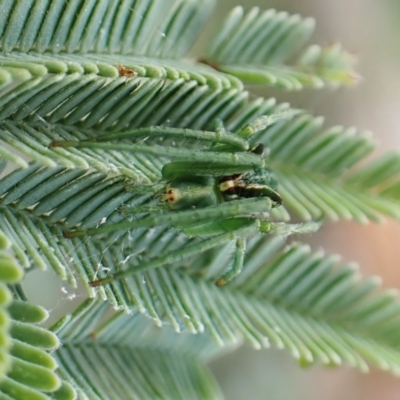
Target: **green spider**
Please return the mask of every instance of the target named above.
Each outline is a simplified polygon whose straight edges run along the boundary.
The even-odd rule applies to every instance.
[[[216,281],[216,286],[223,286],[239,274],[242,270],[246,248],[246,239],[257,232],[286,234],[311,232],[317,229],[317,224],[297,224],[273,223],[267,219],[271,209],[282,205],[282,199],[277,190],[277,181],[272,171],[267,167],[262,143],[250,148],[248,141],[254,133],[265,128],[282,116],[272,115],[258,118],[235,134],[225,131],[221,124],[215,132],[154,126],[106,135],[83,141],[57,141],[51,143],[50,147],[70,147],[97,148],[128,151],[157,155],[170,158],[172,161],[164,165],[161,172],[163,181],[161,185],[154,184],[154,197],[158,200],[156,206],[123,207],[120,211],[123,215],[147,215],[142,218],[96,228],[66,232],[64,236],[70,238],[120,230],[168,225],[180,229],[190,237],[206,237],[202,242],[189,244],[182,248],[158,256],[136,267],[127,269],[89,283],[94,287],[103,285],[137,272],[176,262],[201,252],[235,241],[236,249],[232,266],[223,276]],[[150,146],[137,144],[115,143],[111,141],[144,137],[170,137],[188,139],[195,139],[212,143],[210,148],[199,150],[156,145]]]

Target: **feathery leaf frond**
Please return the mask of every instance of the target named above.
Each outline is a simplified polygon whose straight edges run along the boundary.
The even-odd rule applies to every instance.
[[[228,262],[221,263],[221,250],[211,259],[207,268],[202,264],[200,269],[196,269],[196,260],[189,271],[175,266],[169,270],[161,269],[133,276],[111,284],[111,293],[118,296],[120,306],[141,310],[148,315],[160,326],[164,321],[179,333],[185,327],[193,333],[212,338],[220,345],[231,345],[244,339],[257,348],[273,345],[288,349],[299,362],[308,364],[317,361],[330,365],[348,363],[364,371],[368,370],[367,363],[399,375],[400,362],[399,341],[394,332],[398,329],[400,322],[398,315],[400,303],[397,295],[390,291],[378,292],[379,280],[375,278],[360,281],[354,264],[338,265],[338,256],[312,252],[306,245],[294,245],[282,251],[283,240],[277,237],[268,241],[258,239],[253,241],[246,257],[246,269],[232,284],[221,290],[212,283]],[[90,336],[104,342],[116,340],[127,346],[132,340],[131,329],[135,331],[136,322],[120,312],[104,322],[103,328],[95,328],[105,314],[96,306],[90,313],[86,313],[81,323],[70,328],[58,328],[67,339],[72,341]],[[231,250],[227,247],[222,251],[226,256]]]
[[[60,379],[56,370],[57,366],[55,359],[48,353],[59,346],[58,338],[52,333],[37,325],[47,319],[48,313],[42,308],[33,304],[18,299],[18,289],[14,287],[14,294],[4,284],[15,284],[23,277],[22,269],[9,250],[13,244],[0,229],[0,256],[1,306],[0,311],[2,316],[0,330],[2,337],[0,369],[0,397],[18,399],[25,398],[43,400],[54,398],[75,399],[75,392],[69,383]]]
[[[101,129],[120,130],[124,128],[168,123],[190,124],[194,126],[196,119],[202,118],[204,124],[217,117],[209,113],[204,116],[204,108],[208,107],[211,112],[229,102],[240,105],[247,96],[242,84],[238,79],[218,72],[204,66],[186,62],[171,62],[127,56],[119,58],[117,63],[114,57],[102,55],[96,57],[89,55],[47,55],[17,54],[11,59],[7,56],[0,56],[0,78],[2,94],[0,102],[0,116],[1,120],[11,117],[17,121],[30,116],[41,117],[53,123],[58,122],[68,125],[80,123],[85,127],[95,126]],[[124,76],[119,70],[121,63],[132,72],[133,76]]]
[[[93,399],[127,398],[134,399],[152,398],[173,399],[222,399],[221,393],[204,364],[210,357],[221,352],[217,345],[205,335],[177,334],[169,328],[155,328],[151,321],[137,313],[127,314],[118,312],[111,316],[108,315],[109,308],[106,303],[97,301],[86,301],[70,316],[59,321],[53,328],[65,345],[56,351],[55,355],[63,374],[74,382],[75,386]],[[145,361],[149,359],[153,360],[151,364]]]
[[[159,181],[164,158],[154,156],[93,149],[49,149],[48,145],[52,140],[76,138],[80,140],[98,135],[97,130],[38,122],[14,122],[10,120],[3,122],[2,139],[35,162],[28,165],[24,158],[17,159],[17,165],[30,167],[17,170],[1,179],[0,192],[3,212],[0,221],[3,230],[16,239],[15,251],[23,265],[30,265],[24,253],[29,254],[38,266],[44,269],[47,263],[64,279],[75,285],[75,279],[69,263],[75,263],[86,283],[94,278],[96,269],[102,265],[101,258],[105,248],[95,238],[84,241],[92,263],[87,263],[87,257],[75,250],[80,247],[79,241],[72,242],[62,238],[62,230],[78,224],[85,226],[95,226],[106,218],[108,223],[117,223],[122,218],[118,211],[121,205],[139,205],[146,201],[148,194],[139,192],[142,184]],[[305,220],[324,217],[334,220],[339,218],[354,219],[364,223],[370,220],[380,220],[381,213],[400,218],[399,203],[395,197],[386,196],[364,184],[380,165],[380,161],[372,162],[372,167],[364,166],[358,175],[356,166],[375,147],[368,134],[359,134],[353,129],[346,130],[340,127],[322,130],[322,119],[301,114],[289,120],[279,121],[254,136],[253,143],[262,142],[271,149],[270,164],[279,176],[280,188],[287,206]],[[271,114],[287,109],[286,105],[276,105],[274,101],[259,99],[240,108],[226,123],[235,132],[260,114]],[[118,234],[102,240],[111,247],[116,237],[123,241],[115,247],[127,246],[136,254],[138,250],[129,245],[125,235]],[[176,248],[186,240],[176,233],[169,249]],[[398,171],[399,164],[394,161],[391,165],[389,178]],[[282,219],[287,219],[286,211],[277,209],[274,215]],[[167,234],[168,230],[159,228],[157,235]],[[35,232],[35,225],[41,226],[41,232]],[[139,190],[127,190],[136,184]],[[361,189],[356,177],[360,175]],[[94,246],[91,250],[86,246],[90,243]],[[158,254],[150,249],[149,254]],[[193,143],[194,149],[200,143]],[[139,229],[138,236],[144,233]],[[151,249],[149,241],[146,246]],[[222,116],[225,111],[220,109]]]
[[[364,185],[361,190],[357,181],[358,167],[376,146],[369,133],[359,133],[354,128],[346,129],[339,126],[323,130],[321,118],[314,118],[304,113],[287,120],[279,121],[254,135],[252,143],[262,143],[271,149],[269,163],[279,177],[281,191],[284,196],[286,205],[304,220],[323,218],[334,220],[341,218],[354,219],[362,223],[381,220],[380,214],[385,214],[395,218],[400,218],[400,204],[395,197],[382,196],[379,192]],[[49,124],[7,121],[3,123],[3,129],[0,133],[0,137],[8,144],[23,152],[33,160],[47,166],[64,165],[65,167],[78,166],[85,168],[90,167],[102,173],[111,173],[114,177],[129,178],[135,184],[154,182],[159,181],[163,158],[154,156],[134,154],[127,152],[119,154],[113,151],[102,149],[58,149],[54,151],[47,147],[52,140],[80,140],[102,134],[98,130]],[[236,112],[227,120],[227,128],[233,132],[240,130],[243,126],[259,115],[276,113],[287,109],[286,104],[276,105],[274,101],[265,101],[259,99],[238,108],[239,104],[235,105]],[[217,116],[224,116],[232,112],[231,104],[226,104],[226,109],[220,108]],[[361,179],[365,181],[368,177],[369,167],[363,166]],[[398,165],[394,162],[391,166],[392,174],[398,173]],[[27,165],[24,159],[15,160],[15,155],[14,160],[22,167]],[[193,143],[193,148],[200,148],[200,143]],[[190,148],[191,144],[186,141],[185,146]],[[105,212],[101,217],[108,217]]]
[[[6,375],[12,363],[9,352],[12,342],[10,331],[11,320],[8,309],[12,301],[12,296],[10,291],[6,285],[15,283],[21,280],[23,275],[22,269],[18,264],[14,257],[10,254],[8,250],[11,246],[11,242],[0,228],[0,317],[0,335],[2,339],[0,349],[0,383]]]
[[[160,58],[179,58],[183,56],[201,31],[214,5],[214,0],[205,0],[200,3],[192,0],[144,0],[140,1],[130,0],[121,2],[104,0],[98,1],[89,1],[79,0],[71,2],[66,0],[58,0],[35,2],[23,2],[16,0],[3,2],[0,20],[0,44],[4,52],[18,51],[25,52],[29,51],[58,53],[62,52],[71,53],[79,52],[84,53],[93,52],[115,54],[137,54]]]
[[[112,271],[134,268],[158,256],[208,239],[191,238],[175,227],[154,227],[69,239],[63,238],[63,230],[73,227],[93,227],[122,221],[121,207],[147,205],[152,194],[151,189],[160,184],[162,166],[169,160],[167,152],[157,155],[128,151],[129,141],[121,140],[121,151],[96,148],[48,148],[51,141],[84,139],[140,127],[163,126],[215,131],[214,122],[218,118],[233,136],[260,115],[289,115],[253,135],[250,146],[262,143],[271,150],[267,162],[277,174],[285,206],[303,220],[351,218],[363,223],[381,218],[381,214],[400,219],[400,154],[390,153],[370,162],[364,162],[376,146],[369,134],[339,127],[323,128],[322,120],[262,97],[251,101],[241,79],[290,89],[354,83],[353,58],[338,45],[323,48],[313,45],[302,50],[314,27],[314,20],[272,10],[265,13],[254,7],[246,16],[240,8],[235,8],[206,52],[205,64],[183,59],[209,17],[214,1],[176,0],[108,0],[0,1],[0,172],[0,229],[11,240],[11,248],[0,253],[1,261],[26,268],[51,266],[58,275],[76,287],[75,273],[94,300],[88,300],[70,316],[66,315],[53,328],[65,346],[54,351],[57,363],[46,353],[59,345],[54,335],[35,325],[44,319],[44,310],[19,299],[7,304],[7,289],[1,287],[3,324],[0,328],[14,347],[1,347],[6,363],[0,365],[2,397],[8,398],[18,391],[30,398],[73,398],[75,392],[66,380],[74,384],[80,397],[94,399],[125,398],[222,398],[204,363],[244,340],[258,348],[272,345],[289,350],[302,365],[316,361],[328,365],[350,364],[366,372],[369,364],[400,375],[399,298],[393,291],[377,291],[378,279],[360,280],[353,264],[339,264],[338,257],[313,251],[299,243],[283,249],[283,237],[250,238],[243,273],[226,288],[217,288],[213,282],[231,265],[232,246],[209,250],[144,273],[138,273],[94,290],[88,283]],[[151,138],[145,134],[134,143],[154,148],[190,151],[211,150],[209,141],[163,137]],[[272,212],[272,219],[289,220],[290,214],[281,206]],[[110,305],[119,311],[110,314]]]
[[[336,45],[322,49],[316,45],[308,47],[302,54],[298,54],[300,50],[313,32],[315,23],[312,18],[302,18],[298,15],[290,15],[285,12],[278,12],[274,10],[262,11],[257,7],[252,8],[246,15],[241,7],[236,7],[228,16],[220,31],[211,42],[207,50],[203,61],[221,71],[235,76],[248,83],[265,84],[282,88],[288,90],[299,90],[305,87],[320,88],[326,85],[343,85],[354,84],[359,78],[353,69],[355,61],[354,57],[342,50],[341,45]]]
[[[235,342],[243,338],[257,348],[267,346],[271,343],[280,348],[287,348],[301,363],[310,363],[317,360],[326,364],[338,365],[344,362],[366,371],[368,363],[390,371],[396,374],[400,373],[399,341],[393,333],[398,329],[400,323],[399,314],[400,303],[397,295],[391,291],[377,292],[378,279],[360,280],[354,264],[338,265],[338,257],[334,255],[325,255],[321,252],[313,253],[305,245],[294,245],[282,251],[283,240],[279,237],[267,241],[260,239],[254,240],[246,257],[246,270],[231,284],[222,290],[214,286],[213,282],[227,264],[222,262],[221,252],[229,255],[230,248],[221,249],[210,261],[206,270],[203,262],[202,268],[187,271],[176,266],[169,270],[161,269],[127,278],[121,283],[115,282],[111,286],[114,293],[120,292],[125,305],[135,304],[147,305],[152,298],[149,314],[160,321],[163,317],[179,332],[184,325],[194,332],[210,334],[220,344]]]
[[[358,132],[355,128],[332,127],[327,129],[323,127],[323,119],[303,113],[289,120],[281,120],[254,135],[252,143],[262,143],[270,148],[270,164],[279,177],[280,188],[285,200],[285,205],[304,220],[323,218],[334,220],[341,218],[357,220],[362,223],[381,220],[380,213],[398,219],[400,218],[400,203],[395,196],[389,196],[389,183],[382,183],[381,188],[387,187],[388,192],[364,183],[376,178],[376,184],[384,179],[391,180],[390,185],[394,185],[393,178],[400,174],[400,163],[396,154],[383,156],[379,159],[365,164],[365,159],[376,148],[376,141],[372,139],[370,132]],[[269,107],[260,98],[241,108],[227,124],[229,130],[235,131],[259,115],[270,112]]]

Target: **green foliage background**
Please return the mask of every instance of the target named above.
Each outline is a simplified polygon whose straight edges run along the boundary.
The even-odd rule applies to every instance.
[[[62,238],[62,230],[77,226],[95,226],[105,217],[108,224],[121,219],[117,208],[124,203],[142,204],[147,198],[125,190],[125,186],[157,182],[165,159],[112,151],[47,148],[51,140],[90,137],[109,131],[119,131],[141,126],[160,125],[207,129],[217,117],[233,133],[258,116],[290,109],[288,104],[277,104],[274,99],[256,98],[244,89],[245,82],[292,90],[351,84],[358,80],[353,68],[354,59],[338,45],[327,47],[306,44],[314,28],[314,20],[275,11],[234,9],[201,56],[202,63],[186,58],[187,52],[210,18],[214,1],[89,1],[0,1],[0,86],[0,160],[4,175],[0,182],[1,275],[2,285],[1,393],[4,398],[22,399],[71,398],[107,399],[111,398],[214,399],[223,397],[205,363],[245,341],[258,348],[271,346],[287,349],[303,366],[317,361],[330,366],[348,363],[366,372],[371,364],[398,375],[400,363],[398,332],[400,303],[395,292],[377,290],[379,279],[361,280],[353,264],[340,264],[337,256],[311,251],[307,245],[295,244],[285,248],[283,238],[252,237],[243,274],[225,289],[216,288],[213,283],[230,261],[231,247],[196,256],[187,264],[168,266],[137,275],[95,291],[86,284],[104,267],[128,267],[167,250],[177,248],[191,240],[176,230],[160,228],[70,240]],[[399,155],[395,151],[365,164],[364,160],[376,146],[370,135],[340,127],[324,127],[322,119],[303,113],[290,120],[281,121],[257,134],[253,140],[270,146],[270,164],[278,176],[286,208],[277,210],[273,217],[280,220],[299,219],[378,221],[385,215],[399,219]],[[36,326],[46,318],[46,311],[26,301],[18,283],[23,268],[51,268],[74,287],[80,279],[89,297],[72,315],[66,315],[48,331]],[[184,147],[196,149],[197,143],[185,142]],[[135,73],[125,76],[120,66]]]

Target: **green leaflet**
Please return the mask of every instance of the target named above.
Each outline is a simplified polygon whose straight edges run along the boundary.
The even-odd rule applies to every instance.
[[[0,352],[0,379],[3,379],[10,368],[11,364],[11,358],[8,353],[11,346],[10,327],[11,323],[11,319],[9,315],[8,308],[12,302],[12,297],[10,292],[6,285],[21,280],[23,275],[21,267],[7,250],[11,245],[11,243],[7,237],[0,230],[0,311],[0,335],[1,339]]]
[[[307,87],[320,88],[327,86],[351,85],[359,81],[359,76],[354,70],[355,58],[347,52],[338,44],[323,48],[313,44],[298,54],[313,32],[315,23],[312,18],[303,18],[298,15],[292,15],[274,10],[261,11],[257,6],[245,14],[242,7],[236,7],[228,16],[220,30],[210,43],[204,57],[203,61],[221,71],[232,75],[247,83],[254,84],[263,84],[289,90],[300,90]]]
[[[65,0],[30,2],[15,1],[4,1],[0,23],[1,44],[4,51],[9,52],[17,49],[23,52],[34,50],[40,53],[46,52],[57,53],[63,52],[72,53],[78,52],[85,53],[91,52],[111,54],[115,53],[122,54],[133,53],[165,58],[165,53],[171,58],[181,57],[197,36],[209,14],[214,3],[212,0],[207,0],[200,3],[193,1],[171,0],[167,2],[160,0],[132,0],[117,2],[105,0],[95,1],[77,1],[69,2]]]
[[[53,333],[36,325],[47,319],[48,313],[42,308],[25,301],[17,300],[18,295],[16,290],[12,293],[3,283],[14,284],[22,279],[22,269],[10,250],[12,249],[12,242],[1,232],[0,238],[1,246],[0,253],[1,307],[0,311],[2,323],[0,328],[1,338],[1,361],[0,394],[6,398],[15,398],[48,399],[52,398],[69,399],[75,399],[75,392],[69,383],[61,380],[56,371],[58,364],[48,352],[59,346],[59,341]]]
[[[222,395],[204,363],[204,362],[222,351],[209,337],[202,335],[192,335],[188,333],[178,335],[169,328],[157,329],[150,320],[135,312],[131,316],[119,311],[110,316],[108,304],[100,301],[87,300],[76,309],[73,314],[55,324],[53,329],[64,343],[63,347],[57,350],[55,356],[64,375],[73,381],[81,395],[96,399],[121,398],[128,396],[133,399],[152,398],[169,398],[222,399]],[[150,357],[155,363],[147,363]],[[99,365],[103,366],[100,370]]]

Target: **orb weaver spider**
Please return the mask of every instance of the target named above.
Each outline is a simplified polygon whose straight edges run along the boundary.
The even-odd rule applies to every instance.
[[[190,237],[205,237],[203,241],[189,244],[182,248],[158,256],[138,266],[121,271],[89,283],[93,287],[103,285],[137,272],[176,262],[201,252],[235,241],[236,248],[231,268],[215,282],[217,286],[223,286],[239,274],[242,270],[246,248],[246,239],[257,232],[287,234],[314,232],[318,227],[317,223],[298,224],[274,223],[268,220],[268,214],[272,208],[282,205],[282,199],[277,190],[277,181],[274,174],[266,164],[263,144],[258,144],[251,148],[248,141],[256,132],[264,129],[282,116],[278,115],[261,116],[235,134],[225,131],[221,123],[215,131],[201,131],[188,129],[154,126],[105,135],[92,139],[81,141],[53,141],[49,147],[79,147],[129,151],[169,157],[172,161],[164,165],[161,172],[163,184],[154,186],[153,194],[157,202],[156,207],[149,205],[134,207],[124,207],[119,211],[124,215],[146,215],[142,218],[95,228],[65,232],[64,236],[68,238],[142,227],[151,227],[169,225],[181,230]],[[144,135],[151,137],[168,137],[200,140],[211,143],[211,147],[201,150],[197,150],[156,145],[152,146],[138,144],[114,143],[112,141],[142,137]]]

